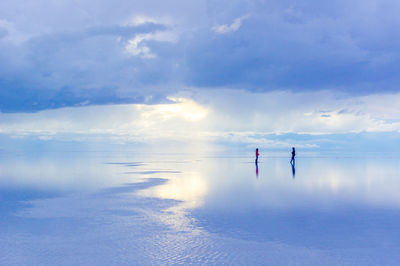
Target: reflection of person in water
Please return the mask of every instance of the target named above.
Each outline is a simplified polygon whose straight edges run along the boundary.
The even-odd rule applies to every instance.
[[[256,154],[255,152],[256,158],[255,162],[257,165],[258,162],[259,152],[257,147],[256,150]]]
[[[293,163],[291,163],[292,171],[292,176],[294,180],[295,177],[295,164]]]
[[[291,151],[292,155],[290,163],[293,165],[295,164],[295,154],[296,156],[295,151],[295,149],[296,148],[292,147],[292,153]]]
[[[258,178],[259,172],[258,164],[256,161],[256,178]]]

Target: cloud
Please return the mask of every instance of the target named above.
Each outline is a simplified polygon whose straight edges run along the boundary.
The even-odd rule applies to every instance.
[[[8,59],[0,63],[0,87],[0,112],[15,112],[22,111],[28,112],[46,109],[59,108],[65,106],[75,106],[91,104],[132,103],[140,101],[150,103],[156,99],[163,98],[162,92],[156,95],[146,94],[139,94],[136,89],[127,93],[121,92],[129,86],[141,87],[140,82],[147,83],[148,68],[144,67],[142,72],[135,71],[135,66],[129,66],[130,59],[124,54],[124,50],[132,37],[145,35],[152,36],[151,40],[155,42],[163,40],[155,32],[167,30],[165,25],[149,23],[133,26],[107,26],[89,27],[76,32],[67,32],[43,35],[30,39],[24,47],[29,48],[19,52],[23,57],[22,62],[10,60],[18,57],[3,55]],[[125,76],[131,76],[128,81]]]
[[[398,51],[400,41],[392,37],[398,35],[400,27],[400,18],[396,15],[400,9],[398,1],[392,0],[377,2],[373,0],[351,1],[335,0],[325,4],[315,0],[297,2],[289,0],[281,1],[215,1],[191,1],[175,0],[171,2],[119,0],[115,2],[86,0],[77,2],[62,0],[52,3],[42,0],[31,2],[5,0],[0,3],[0,49],[0,112],[30,112],[66,106],[78,106],[82,104],[158,103],[167,101],[165,97],[188,88],[195,88],[199,91],[229,88],[253,92],[268,93],[272,91],[311,92],[329,91],[355,96],[399,91],[400,73],[400,55]],[[334,114],[325,114],[331,117],[318,117],[333,121]]]
[[[47,110],[35,113],[13,114],[3,114],[0,120],[1,133],[19,135],[34,135],[47,136],[45,135],[79,134],[88,136],[101,135],[119,136],[124,139],[143,140],[160,139],[171,139],[175,137],[186,138],[192,138],[194,132],[198,126],[202,126],[198,122],[205,119],[208,113],[206,108],[189,99],[177,98],[171,98],[169,104],[162,104],[148,105],[140,104],[102,105],[92,106],[68,107],[55,110]]]
[[[7,20],[1,19],[1,16],[0,19],[0,39],[1,41],[13,44],[20,44],[26,40],[28,38],[22,32],[17,29],[15,24]]]
[[[130,37],[141,33],[145,33],[166,30],[167,28],[165,25],[151,22],[143,23],[133,26],[120,26],[120,25],[96,27],[91,27],[84,30],[85,35],[83,37],[95,36],[108,35],[113,35],[121,37]]]
[[[8,31],[5,29],[0,27],[0,39],[1,39],[8,35]]]
[[[197,92],[197,90],[185,91],[169,97],[169,103],[149,105],[139,103],[133,104],[85,106],[67,107],[54,110],[47,110],[35,113],[19,113],[1,114],[0,119],[0,134],[11,136],[70,141],[100,140],[106,142],[128,143],[133,142],[145,143],[182,141],[190,143],[216,143],[232,147],[243,145],[247,147],[278,148],[286,148],[294,145],[299,148],[340,147],[359,145],[369,145],[369,148],[393,147],[393,143],[400,143],[400,112],[397,108],[400,94],[377,94],[365,96],[351,96],[334,94],[328,91],[295,93],[287,91],[277,91],[265,93],[254,93],[243,90],[226,89]]]
[[[133,56],[138,56],[142,58],[147,59],[155,58],[158,56],[152,52],[148,45],[145,44],[151,41],[177,43],[177,37],[173,32],[169,31],[167,32],[162,32],[142,34],[138,34],[133,38],[127,41],[126,48],[127,53]]]
[[[213,129],[217,132],[251,132],[255,134],[274,134],[293,133],[316,134],[338,134],[368,132],[400,132],[400,124],[398,118],[400,114],[397,107],[397,103],[400,99],[400,93],[373,94],[365,96],[354,96],[346,94],[334,93],[330,91],[308,92],[295,93],[288,91],[276,91],[265,93],[250,93],[244,90],[227,90],[211,91],[196,94],[195,100],[201,104],[205,104],[212,114],[207,121],[208,127]]]
[[[357,93],[368,93],[376,91],[383,87],[387,90],[398,90],[396,83],[397,78],[393,73],[393,66],[399,63],[398,53],[388,47],[375,47],[373,40],[372,32],[363,31],[361,24],[355,21],[352,15],[347,13],[331,14],[327,9],[317,16],[310,11],[300,7],[294,8],[297,12],[295,18],[287,13],[286,9],[264,10],[254,11],[240,30],[233,35],[224,35],[224,38],[205,38],[200,40],[201,45],[196,46],[189,58],[189,64],[194,70],[188,80],[192,85],[211,86],[233,86],[250,88],[260,91],[265,91],[277,89],[307,90],[332,89]],[[380,25],[380,29],[391,29],[391,24]],[[343,12],[341,8],[337,8],[332,11]]]
[[[246,16],[244,16],[234,20],[230,25],[225,24],[221,25],[214,26],[212,29],[214,31],[219,34],[225,34],[237,31],[241,26],[244,19],[246,19]]]

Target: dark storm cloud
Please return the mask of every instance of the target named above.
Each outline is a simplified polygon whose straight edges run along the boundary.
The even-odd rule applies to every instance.
[[[239,86],[261,91],[286,88],[300,90],[330,89],[335,88],[354,93],[376,92],[382,90],[398,90],[400,57],[398,48],[393,44],[399,42],[396,37],[399,32],[399,17],[389,15],[395,10],[399,10],[399,4],[393,1],[386,1],[386,5],[380,2],[369,1],[365,2],[332,1],[328,3],[315,1],[304,1],[298,5],[291,1],[276,2],[270,1],[246,11],[250,13],[236,32],[211,36],[207,38],[207,33],[197,41],[188,58],[188,64],[192,70],[187,80],[194,85],[211,86]],[[392,9],[389,14],[385,13],[385,9]]]
[[[138,34],[160,31],[167,29],[164,25],[151,23],[135,26],[126,26],[92,27],[76,32],[65,32],[53,34],[47,34],[32,38],[23,47],[12,51],[16,53],[20,52],[24,54],[24,62],[20,65],[12,65],[12,62],[0,62],[4,74],[0,76],[0,112],[28,112],[67,106],[76,106],[92,104],[133,103],[151,102],[151,100],[145,100],[145,95],[134,91],[125,96],[119,96],[118,91],[124,80],[129,79],[129,61],[134,61],[122,55],[121,48],[116,45],[115,37],[128,39]],[[136,76],[138,84],[147,77],[144,72]],[[13,60],[12,56],[7,58]]]
[[[86,0],[78,3],[66,0],[53,3],[39,0],[31,3],[6,0],[0,4],[0,111],[5,112],[35,111],[44,109],[85,104],[102,104],[152,101],[188,87],[203,88],[231,87],[260,92],[274,90],[310,91],[317,90],[338,90],[352,95],[395,91],[399,91],[400,73],[400,39],[396,37],[400,32],[400,3],[394,0],[318,1],[314,0],[298,1],[238,1],[213,0],[205,1],[134,1],[120,0],[115,2]],[[138,16],[152,18],[143,24],[132,23],[132,19]],[[156,35],[161,33],[176,35],[176,41]]]

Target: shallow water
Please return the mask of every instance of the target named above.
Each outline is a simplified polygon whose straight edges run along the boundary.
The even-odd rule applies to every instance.
[[[374,265],[378,264],[397,265],[400,259],[400,158],[392,154],[347,155],[310,153],[298,157],[294,169],[289,163],[289,158],[277,153],[270,153],[260,159],[257,167],[251,157],[206,156],[183,154],[147,154],[131,152],[45,152],[34,154],[4,152],[0,153],[0,264],[49,265],[134,265],[191,263],[200,264],[346,265]]]

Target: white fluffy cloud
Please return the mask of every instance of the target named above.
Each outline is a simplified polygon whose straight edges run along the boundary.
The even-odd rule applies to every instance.
[[[396,106],[400,98],[400,94],[376,94],[365,96],[354,96],[326,91],[295,93],[287,91],[278,91],[266,93],[250,93],[245,91],[229,90],[209,91],[199,98],[200,102],[206,102],[215,113],[209,121],[214,129],[221,131],[249,131],[263,133],[286,133],[290,132],[297,133],[322,134],[355,133],[364,131],[375,132],[400,131],[400,111]]]
[[[236,31],[241,27],[243,20],[247,18],[248,17],[244,16],[234,20],[230,25],[226,24],[214,26],[212,29],[217,33],[220,34],[225,34]]]

